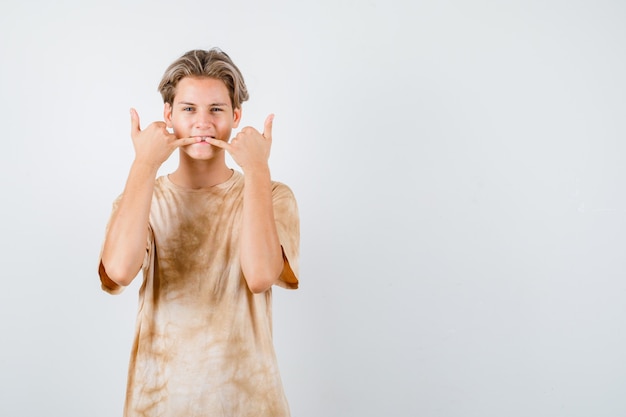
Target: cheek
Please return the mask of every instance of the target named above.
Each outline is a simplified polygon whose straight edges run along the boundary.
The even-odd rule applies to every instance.
[[[176,134],[176,136],[180,138],[185,136],[189,130],[183,122],[182,124],[180,120],[178,120],[174,119],[169,122],[168,125],[169,130],[174,132],[172,133]]]

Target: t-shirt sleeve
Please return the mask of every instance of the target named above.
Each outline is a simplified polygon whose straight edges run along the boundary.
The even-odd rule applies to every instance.
[[[289,289],[297,289],[299,284],[299,263],[300,231],[298,206],[294,195],[291,189],[284,184],[276,182],[273,187],[273,202],[275,219],[279,240],[282,248],[284,263],[283,270],[276,285]]]
[[[101,288],[106,292],[112,294],[119,294],[123,291],[125,287],[118,284],[111,279],[107,274],[102,261],[102,252],[104,245],[104,241],[100,250],[98,272],[101,284]],[[150,254],[149,252],[152,247],[152,230],[150,229],[148,234],[148,238],[146,244],[146,252],[142,266],[142,270],[146,268],[146,266],[149,261]],[[118,208],[122,196],[120,194],[113,203],[111,213],[105,229],[105,237],[108,230],[113,216]]]

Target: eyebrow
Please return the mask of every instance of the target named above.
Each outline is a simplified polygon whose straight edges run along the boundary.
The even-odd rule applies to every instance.
[[[210,107],[224,107],[229,105],[226,103],[214,103],[207,105]],[[193,106],[197,106],[197,104],[189,102],[178,102],[177,105]]]

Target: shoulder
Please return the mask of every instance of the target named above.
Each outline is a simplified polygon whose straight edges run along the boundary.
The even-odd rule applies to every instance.
[[[272,193],[274,197],[279,197],[295,199],[295,195],[290,187],[284,183],[279,181],[272,181]]]
[[[158,176],[155,181],[155,189],[161,189],[168,188],[170,182],[166,174],[161,176]]]
[[[272,185],[272,189],[275,190],[280,190],[291,191],[290,187],[284,183],[279,181],[274,181],[274,179],[271,183]]]
[[[167,198],[167,196],[178,194],[181,192],[181,188],[172,183],[167,175],[163,175],[156,178],[154,185],[153,194],[153,198]]]

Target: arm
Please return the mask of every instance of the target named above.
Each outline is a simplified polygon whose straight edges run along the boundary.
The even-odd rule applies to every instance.
[[[105,238],[101,259],[103,271],[110,280],[121,286],[128,286],[139,272],[146,252],[146,245],[148,234],[148,220],[157,167],[152,166],[135,160],[131,167],[123,194],[120,200],[119,205],[111,218]]]
[[[283,267],[283,257],[274,217],[271,183],[269,168],[260,166],[254,169],[244,170],[244,196],[240,242],[241,264],[242,270],[250,289],[254,293],[264,292],[277,282]]]
[[[264,134],[259,133],[256,129],[249,127],[243,128],[229,144],[218,140],[210,140],[211,144],[226,149],[244,172],[244,182],[242,224],[240,240],[240,260],[242,271],[251,292],[256,293],[264,292],[277,282],[283,269],[284,261],[276,227],[273,208],[271,179],[268,161],[271,144],[271,134],[273,119],[273,114],[266,119]]]
[[[139,125],[139,116],[135,110],[131,108],[131,134],[135,151],[135,158],[131,166],[126,185],[117,209],[110,220],[103,246],[100,269],[104,274],[104,280],[108,279],[121,286],[128,286],[139,272],[146,252],[146,245],[148,233],[148,225],[151,202],[156,176],[159,168],[177,147],[196,142],[193,138],[178,139],[168,132],[163,122],[155,122],[142,131]]]

